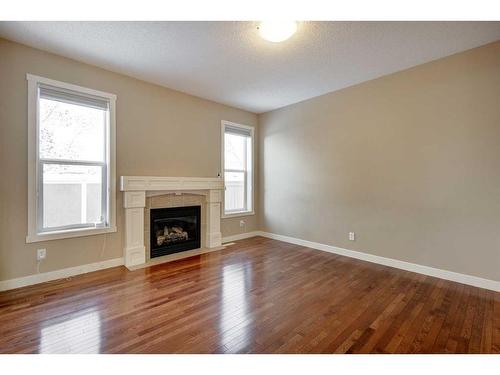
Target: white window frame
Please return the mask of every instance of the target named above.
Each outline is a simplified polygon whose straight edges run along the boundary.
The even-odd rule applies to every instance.
[[[225,132],[226,126],[235,127],[247,130],[249,130],[251,135],[251,148],[252,158],[250,175],[251,177],[251,192],[250,192],[252,204],[251,210],[241,211],[226,213],[225,206],[225,191],[222,195],[221,218],[226,218],[255,215],[255,128],[251,126],[245,125],[223,120],[221,123],[221,172],[222,178],[224,182],[224,190],[225,188]]]
[[[116,232],[116,130],[116,118],[115,114],[116,102],[116,95],[38,76],[27,73],[28,89],[28,229],[26,239],[27,243],[85,236]],[[109,101],[109,122],[106,133],[107,151],[106,159],[107,197],[107,222],[105,226],[99,227],[82,227],[71,229],[41,231],[38,224],[41,219],[41,211],[38,205],[38,192],[42,183],[39,179],[39,142],[38,136],[39,122],[39,104],[38,89],[40,84],[48,85],[58,88],[74,91],[78,93],[100,97]],[[67,164],[65,160],[60,162]]]

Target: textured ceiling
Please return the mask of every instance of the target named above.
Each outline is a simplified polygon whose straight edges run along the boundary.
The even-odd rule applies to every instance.
[[[286,42],[275,44],[262,40],[257,33],[255,22],[0,22],[0,36],[25,44],[194,95],[258,113],[271,110],[423,63],[500,39],[500,22],[301,22],[297,33]]]

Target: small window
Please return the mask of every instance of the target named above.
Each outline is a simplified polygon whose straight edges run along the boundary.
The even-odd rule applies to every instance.
[[[114,191],[114,152],[111,148],[114,135],[114,95],[29,75],[28,77],[30,94],[29,106],[30,128],[30,182],[29,213],[30,221],[28,241],[62,238],[85,234],[96,234],[108,229],[114,229],[114,213],[112,214]]]
[[[252,127],[226,122],[222,122],[223,132],[223,165],[225,189],[224,200],[224,216],[247,214],[253,214],[253,143],[254,131]]]

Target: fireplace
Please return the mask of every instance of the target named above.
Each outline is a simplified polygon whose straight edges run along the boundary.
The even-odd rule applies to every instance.
[[[201,206],[191,206],[187,207],[181,207],[150,209],[150,256],[151,258],[189,250],[196,249],[201,247],[201,231],[200,226],[201,210]]]

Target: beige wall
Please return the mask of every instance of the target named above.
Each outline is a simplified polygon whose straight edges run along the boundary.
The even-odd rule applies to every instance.
[[[500,42],[489,45],[264,114],[259,116],[257,173],[260,177],[260,229],[255,216],[222,220],[223,237],[257,229],[496,280],[500,277]],[[220,120],[226,120],[257,126],[256,115],[0,39],[0,274],[0,281],[36,273],[35,249],[47,248],[47,257],[38,270],[44,272],[110,259],[122,256],[123,217],[121,207],[121,193],[117,194],[117,233],[30,244],[26,244],[27,146],[27,91],[26,72],[117,94],[117,175],[216,176],[220,165]],[[346,241],[349,230],[357,233],[357,242]],[[246,228],[239,228],[240,219],[246,220]]]
[[[18,44],[0,39],[0,194],[0,281],[36,273],[36,248],[47,248],[47,258],[40,266],[40,273],[115,258],[122,256],[123,214],[121,207],[122,195],[117,193],[117,233],[29,244],[25,243],[27,224],[27,89],[26,72],[117,94],[117,176],[124,175],[202,176],[215,178],[220,168],[220,121],[226,120],[253,126],[257,125],[257,118],[254,114],[188,95]],[[223,219],[222,226],[223,237],[257,229],[256,215],[242,218]],[[246,220],[246,228],[239,228],[240,219]]]
[[[475,49],[267,113],[259,116],[260,154],[261,229],[275,233],[500,281],[500,42]],[[356,231],[357,242],[348,241],[348,231]]]

